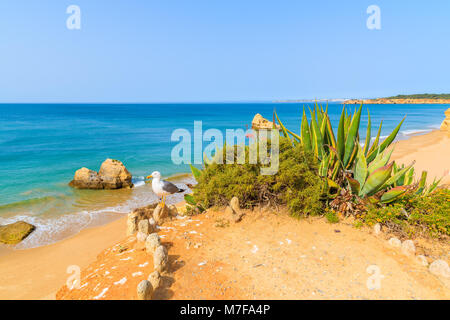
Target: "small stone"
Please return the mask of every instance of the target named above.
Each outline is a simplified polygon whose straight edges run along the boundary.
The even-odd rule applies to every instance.
[[[137,289],[137,294],[138,300],[151,300],[151,297],[153,293],[153,288],[151,282],[147,280],[143,280],[138,284]]]
[[[230,207],[233,209],[235,213],[238,213],[240,211],[239,200],[237,197],[233,197],[230,201]]]
[[[401,245],[402,253],[404,253],[406,255],[411,255],[409,256],[415,255],[415,253],[416,249],[413,241],[411,240],[405,240]]]
[[[153,258],[154,262],[154,269],[160,273],[167,269],[168,261],[168,256],[166,248],[164,246],[160,245],[160,246],[156,248]]]
[[[148,237],[148,234],[146,234],[142,232],[138,231],[140,232],[138,232],[136,237],[138,242],[145,242],[147,237]]]
[[[165,221],[169,214],[169,208],[168,210],[167,206],[161,207],[160,203],[154,210],[153,214],[153,218],[158,225],[162,225],[164,221]]]
[[[131,216],[131,218],[129,214],[129,216],[127,220],[127,231],[126,231],[127,236],[130,236],[137,232],[137,216]]]
[[[159,288],[161,284],[161,277],[159,272],[158,271],[154,271],[149,275],[148,280],[151,284],[153,288],[153,290],[155,290]]]
[[[148,235],[153,231],[149,222],[147,219],[146,219],[139,221],[138,226],[138,231],[143,233],[147,235]]]
[[[428,262],[426,257],[423,255],[419,255],[416,257],[419,263],[424,266],[428,266]]]
[[[374,234],[377,235],[379,235],[381,232],[381,226],[378,222],[376,225],[375,223],[373,230],[374,230]]]
[[[388,242],[391,246],[395,247],[399,247],[400,248],[402,244],[400,240],[398,238],[394,237],[393,237],[389,239]]]
[[[168,209],[169,209],[169,215],[173,217],[176,217],[178,215],[178,211],[176,206],[174,205],[170,205]]]
[[[446,278],[450,278],[450,269],[446,261],[440,259],[433,261],[429,266],[429,271],[433,274],[439,276],[445,277]]]
[[[156,222],[153,218],[152,216],[149,220],[149,222],[150,226],[154,229],[152,230],[156,230],[156,226],[157,226]]]
[[[160,240],[160,239],[157,233],[150,233],[152,234],[148,235],[145,241],[146,252],[150,254],[152,254],[155,252],[156,248],[160,246],[161,245]]]

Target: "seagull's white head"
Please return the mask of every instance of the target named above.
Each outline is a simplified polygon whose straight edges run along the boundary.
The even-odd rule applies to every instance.
[[[151,178],[156,179],[160,179],[161,177],[161,176],[160,172],[156,171],[154,171],[151,175],[147,177],[147,179]]]

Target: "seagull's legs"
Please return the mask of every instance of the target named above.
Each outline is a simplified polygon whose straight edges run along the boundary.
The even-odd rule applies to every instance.
[[[164,208],[165,204],[165,195],[163,195],[162,198],[161,207]]]

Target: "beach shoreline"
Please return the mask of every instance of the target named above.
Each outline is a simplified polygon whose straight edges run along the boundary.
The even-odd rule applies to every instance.
[[[126,214],[104,225],[87,228],[70,237],[52,244],[35,248],[22,250],[6,249],[0,249],[0,299],[55,299],[55,293],[62,286],[70,275],[66,272],[68,266],[77,265],[82,269],[95,260],[98,254],[107,248],[126,238],[125,229]],[[395,142],[392,159],[401,164],[407,164],[416,160],[415,166],[419,175],[422,170],[428,170],[428,180],[442,176],[441,186],[450,184],[450,177],[447,158],[450,158],[450,134],[443,131],[436,130],[431,132],[412,136],[408,139]]]

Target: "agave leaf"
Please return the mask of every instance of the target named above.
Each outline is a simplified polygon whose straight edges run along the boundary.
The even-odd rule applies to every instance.
[[[358,181],[352,178],[347,175],[346,174],[346,178],[351,188],[353,194],[354,194],[358,195],[360,192],[360,185]]]
[[[311,140],[311,135],[310,128],[308,124],[308,121],[306,115],[304,107],[303,109],[303,113],[301,125],[301,140],[303,148],[308,151],[312,151]]]
[[[436,181],[436,177],[434,180],[430,187],[429,186],[428,192],[429,194],[433,192],[437,187],[441,181],[442,179],[442,177]]]
[[[416,194],[423,194],[426,187],[426,185],[427,171],[422,171],[421,178],[419,182],[418,189],[416,192]]]
[[[326,123],[327,133],[330,139],[330,142],[333,147],[336,148],[336,142],[334,134],[328,114],[327,113],[326,118],[327,122]]]
[[[201,170],[200,170],[191,164],[190,163],[190,168],[193,175],[196,180],[198,180],[202,174]]]
[[[323,146],[323,142],[321,132],[317,122],[316,115],[316,114],[314,111],[312,114],[312,126],[314,134],[316,156],[320,159],[322,158]]]
[[[406,118],[406,115],[393,131],[381,144],[379,148],[381,153],[383,151],[393,142],[399,131],[401,126]]]
[[[345,148],[345,107],[344,105],[341,115],[338,128],[337,143],[337,147],[338,155],[339,159],[343,159]]]
[[[393,184],[398,180],[414,165],[415,161],[408,166],[400,170],[389,178],[386,182],[385,185],[385,187],[389,186]],[[395,163],[394,164],[395,166]]]
[[[358,150],[357,159],[355,167],[355,174],[354,176],[355,178],[359,183],[362,188],[364,186],[368,171],[367,166],[366,159],[363,151],[359,145],[358,146]]]
[[[371,137],[371,122],[370,113],[368,109],[368,124],[366,134],[366,136],[364,148],[364,154],[366,157],[369,149],[369,148]]]
[[[381,202],[384,203],[389,203],[397,199],[407,191],[407,188],[403,186],[399,186],[394,188],[393,188],[383,194],[381,198]]]
[[[329,198],[333,199],[336,198],[339,193],[340,189],[339,185],[334,181],[330,179],[327,179],[328,189],[328,198]],[[335,192],[331,192],[331,190],[335,190]]]
[[[368,155],[366,155],[367,159],[369,154],[370,155],[371,153],[376,151],[377,149],[380,137],[382,126],[383,121],[381,121],[380,124],[376,137],[373,143],[368,152]]]
[[[292,145],[292,142],[287,131],[285,127],[280,120],[276,112],[276,110],[274,110],[274,114],[277,120],[277,121],[281,127],[282,129],[282,131],[285,137],[288,138]]]
[[[328,172],[329,162],[330,156],[329,154],[325,154],[322,159],[320,165],[320,176],[326,177]]]
[[[405,178],[404,185],[408,185],[412,184],[414,175],[414,167],[412,167],[406,174]]]
[[[375,159],[369,164],[368,169],[369,174],[376,170],[377,169],[384,166],[389,162],[391,155],[393,151],[393,147],[389,152],[383,153],[379,153]]]
[[[343,161],[344,165],[347,166],[353,153],[355,146],[356,136],[357,138],[360,123],[360,119],[362,108],[362,103],[359,109],[354,115],[351,121],[346,140],[345,145],[345,151]]]
[[[370,196],[378,192],[385,183],[389,178],[391,174],[392,170],[393,162],[387,165],[377,169],[370,174],[367,179],[364,186],[361,190],[359,194],[361,197],[366,196]]]

